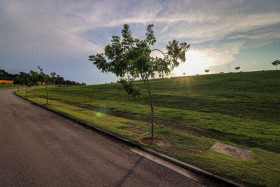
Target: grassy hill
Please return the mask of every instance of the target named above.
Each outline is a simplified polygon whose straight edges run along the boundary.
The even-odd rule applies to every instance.
[[[250,186],[276,186],[280,184],[280,86],[280,71],[264,71],[262,72],[249,72],[182,77],[152,80],[151,85],[155,109],[156,125],[155,136],[167,143],[162,146],[149,146],[153,149],[219,175]],[[136,82],[137,86],[142,87],[142,96],[136,99],[129,96],[123,91],[118,83],[77,87],[57,88],[50,88],[50,102],[49,107],[69,115],[140,144],[143,137],[149,137],[150,133],[140,136],[124,130],[125,126],[150,131],[150,109],[148,95],[142,82]],[[242,160],[211,151],[211,146],[217,141],[252,150],[251,160]],[[29,92],[29,99],[45,105],[45,89],[37,89]],[[24,97],[24,91],[20,92]]]

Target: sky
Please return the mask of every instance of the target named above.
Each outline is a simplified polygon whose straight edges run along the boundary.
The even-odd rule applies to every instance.
[[[272,70],[276,68],[270,63],[277,59],[280,60],[280,0],[274,0],[137,0],[16,0],[0,0],[0,68],[12,73],[27,72],[31,70],[37,70],[37,66],[41,66],[45,73],[55,72],[68,79],[89,84],[100,84],[118,81],[117,77],[110,73],[101,73],[88,59],[89,55],[103,52],[106,45],[110,43],[112,35],[120,35],[124,24],[129,24],[134,37],[144,39],[147,24],[154,24],[154,32],[157,42],[154,47],[164,50],[168,41],[175,39],[181,42],[186,42],[192,46],[186,54],[186,62],[177,67],[171,74],[180,76],[185,75],[204,74],[206,68],[211,73],[227,72],[234,71],[234,67],[240,67],[240,71],[249,71]]]

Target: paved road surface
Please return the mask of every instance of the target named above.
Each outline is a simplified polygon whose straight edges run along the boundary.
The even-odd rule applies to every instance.
[[[190,179],[133,152],[109,139],[89,129],[87,129],[53,113],[45,110],[15,96],[12,89],[6,90],[1,89],[0,92],[0,186],[30,186],[34,185],[47,186],[199,186],[202,185]]]

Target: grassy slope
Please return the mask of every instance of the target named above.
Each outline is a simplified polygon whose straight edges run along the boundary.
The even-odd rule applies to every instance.
[[[169,142],[171,146],[151,147],[156,150],[197,166],[214,173],[248,185],[258,185],[277,186],[280,182],[280,118],[279,114],[280,104],[280,88],[279,83],[280,71],[268,71],[264,72],[237,73],[161,79],[151,81],[151,87],[154,101],[156,117],[156,137]],[[128,96],[121,90],[119,84],[110,84],[81,87],[55,88],[50,89],[51,103],[48,107],[64,112],[91,124],[97,126],[138,143],[141,138],[150,135],[138,136],[123,130],[123,127],[134,127],[149,131],[150,110],[148,98],[143,83],[137,82],[142,89],[142,96],[136,99]],[[252,150],[252,159],[248,161],[231,157],[210,151],[211,146],[217,141],[223,142]],[[45,89],[31,90],[28,98],[44,105]]]

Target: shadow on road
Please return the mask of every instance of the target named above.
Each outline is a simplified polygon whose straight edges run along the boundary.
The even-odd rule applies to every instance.
[[[123,185],[121,184],[125,184],[124,183],[131,174],[132,176],[132,174],[135,169],[141,162],[144,158],[143,156],[141,157],[139,157],[141,158],[137,160],[134,165],[127,173],[119,182],[116,186],[117,187],[119,187]]]

